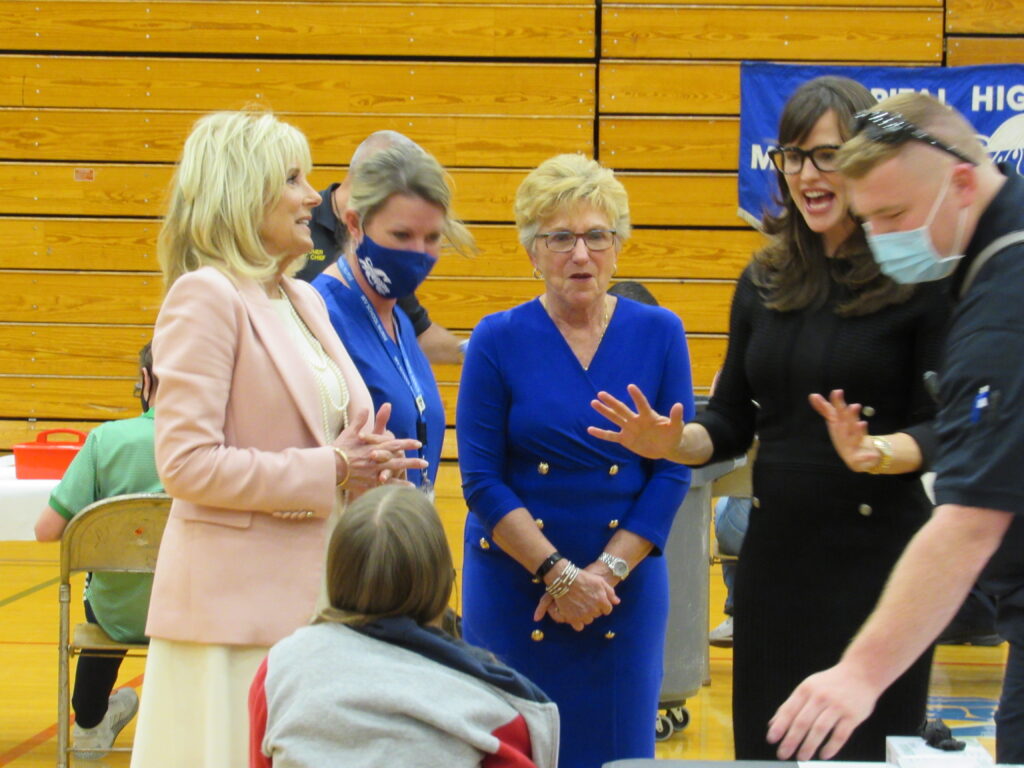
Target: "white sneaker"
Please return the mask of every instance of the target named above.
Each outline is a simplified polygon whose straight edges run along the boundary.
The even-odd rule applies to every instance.
[[[709,633],[709,644],[716,647],[733,647],[733,616],[727,616],[724,621]]]
[[[82,760],[98,760],[108,753],[119,733],[135,715],[139,706],[138,696],[132,688],[126,687],[118,690],[110,696],[107,711],[102,721],[94,728],[82,728],[76,723],[72,729],[73,743],[76,757]]]

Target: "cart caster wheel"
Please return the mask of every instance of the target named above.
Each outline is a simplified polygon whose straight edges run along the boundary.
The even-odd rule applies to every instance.
[[[656,741],[664,741],[671,737],[673,733],[672,719],[667,715],[659,713],[656,720],[655,729],[655,737]]]
[[[684,706],[668,708],[667,713],[675,732],[686,728],[690,721],[690,714]]]

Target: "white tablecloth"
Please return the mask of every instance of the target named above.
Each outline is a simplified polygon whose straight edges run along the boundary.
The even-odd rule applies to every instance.
[[[47,505],[51,491],[59,481],[54,479],[32,480],[15,479],[14,455],[0,456],[0,540],[34,540],[34,525],[40,513]]]

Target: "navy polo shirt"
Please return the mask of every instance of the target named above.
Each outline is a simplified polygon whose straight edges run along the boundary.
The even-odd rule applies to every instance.
[[[982,574],[981,586],[1000,598],[999,628],[1006,637],[1024,640],[1024,243],[1004,249],[988,261],[956,308],[950,326],[940,384],[941,408],[935,424],[939,444],[935,487],[936,503],[986,508],[1010,512],[1016,516],[1001,545]],[[1005,166],[1000,167],[1008,179],[981,217],[952,283],[957,292],[972,261],[994,239],[1024,228],[1024,178]]]

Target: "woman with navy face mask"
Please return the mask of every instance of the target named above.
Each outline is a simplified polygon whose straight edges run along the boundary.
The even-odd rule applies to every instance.
[[[392,415],[387,427],[397,436],[416,438],[422,442],[421,456],[429,462],[426,470],[410,470],[406,478],[414,485],[428,491],[435,481],[446,421],[441,398],[429,363],[417,343],[415,332],[407,315],[397,305],[397,300],[413,293],[427,276],[438,259],[444,240],[463,253],[476,249],[471,234],[451,213],[451,193],[443,169],[434,158],[417,146],[396,146],[379,151],[352,170],[352,185],[348,207],[342,215],[350,236],[347,251],[312,282],[325,301],[332,323],[364,379],[375,404],[392,403]]]

